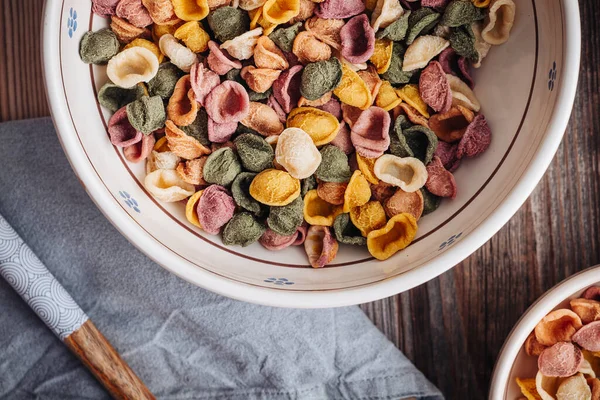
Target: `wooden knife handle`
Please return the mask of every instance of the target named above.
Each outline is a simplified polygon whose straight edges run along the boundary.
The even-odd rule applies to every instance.
[[[64,342],[71,350],[85,365],[115,399],[129,399],[133,400],[144,399],[156,399],[151,392],[123,360],[108,341],[89,319],[81,327],[66,338]]]

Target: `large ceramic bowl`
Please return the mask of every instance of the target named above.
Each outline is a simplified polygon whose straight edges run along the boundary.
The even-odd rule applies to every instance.
[[[579,298],[588,287],[600,285],[600,266],[594,266],[570,277],[548,291],[541,297],[524,313],[511,332],[506,340],[498,358],[493,374],[489,400],[516,400],[522,397],[521,392],[515,380],[517,378],[535,378],[537,371],[537,357],[528,356],[524,350],[523,345],[528,336],[542,318],[555,309],[569,308],[570,299]]]
[[[279,252],[269,252],[257,244],[244,248],[223,246],[219,238],[206,235],[188,223],[181,204],[164,204],[153,199],[143,187],[144,167],[126,162],[120,150],[111,145],[105,128],[109,113],[101,108],[96,100],[96,90],[107,80],[103,67],[89,66],[80,61],[78,54],[79,41],[84,32],[107,26],[107,20],[91,14],[91,0],[46,0],[43,35],[45,77],[52,113],[62,145],[77,175],[96,204],[125,237],[166,269],[197,285],[233,298],[269,305],[293,307],[323,307],[347,305],[370,301],[399,293],[434,278],[470,255],[504,225],[523,203],[544,173],[558,147],[568,121],[575,95],[580,55],[580,29],[578,3],[574,0],[519,0],[515,25],[509,43],[492,49],[481,69],[476,71],[476,92],[493,132],[492,146],[481,157],[467,160],[455,174],[459,190],[457,199],[445,201],[436,212],[421,219],[417,238],[411,246],[384,262],[374,260],[365,249],[342,246],[333,264],[321,270],[310,269],[302,248],[294,248]]]

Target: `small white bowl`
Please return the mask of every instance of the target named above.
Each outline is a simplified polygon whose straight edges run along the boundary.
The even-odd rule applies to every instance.
[[[300,307],[332,307],[367,302],[399,293],[434,278],[470,255],[502,227],[524,202],[545,172],[559,145],[569,118],[576,90],[580,55],[580,26],[578,4],[575,0],[518,0],[516,20],[510,39],[506,44],[492,48],[483,65],[475,74],[476,84],[475,92],[493,132],[492,145],[482,156],[465,161],[455,174],[459,193],[455,200],[445,200],[436,212],[421,219],[417,238],[411,246],[384,262],[375,261],[364,248],[342,246],[333,265],[320,270],[310,269],[303,248],[293,248],[278,252],[269,252],[257,244],[244,248],[223,246],[219,238],[204,234],[186,221],[182,204],[162,204],[148,195],[143,185],[144,167],[126,162],[120,150],[113,147],[107,137],[105,125],[110,114],[98,105],[95,93],[106,81],[104,68],[83,64],[78,55],[79,41],[84,32],[108,26],[107,20],[91,14],[91,0],[46,0],[43,30],[45,78],[51,110],[60,140],[75,171],[91,197],[106,216],[131,242],[166,269],[197,285],[237,299],[275,306]]]
[[[535,378],[537,371],[537,357],[528,356],[523,347],[524,342],[540,320],[550,312],[556,309],[569,308],[570,299],[579,298],[588,286],[600,286],[600,264],[573,275],[550,289],[533,304],[528,309],[519,320],[507,338],[501,350],[494,369],[490,389],[489,400],[516,400],[523,396],[515,380],[517,377],[524,378]]]

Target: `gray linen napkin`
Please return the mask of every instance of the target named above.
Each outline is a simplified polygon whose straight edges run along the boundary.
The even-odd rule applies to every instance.
[[[234,301],[196,287],[170,274],[148,259],[117,232],[95,207],[76,179],[60,147],[49,118],[0,124],[0,212],[23,238],[159,399],[400,399],[411,397],[422,399],[442,399],[441,394],[370,322],[358,307],[318,310],[277,309]],[[0,279],[0,397],[10,399],[103,399],[108,397],[101,387],[6,283]]]

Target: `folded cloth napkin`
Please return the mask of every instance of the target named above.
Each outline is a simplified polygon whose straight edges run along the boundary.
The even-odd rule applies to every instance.
[[[0,124],[0,212],[63,285],[146,384],[159,399],[402,399],[442,399],[440,392],[374,327],[358,307],[317,310],[278,309],[238,302],[196,287],[165,271],[138,251],[114,229],[93,204],[73,174],[61,149],[49,118]],[[0,399],[103,399],[108,397],[104,390],[6,282],[0,279]]]

